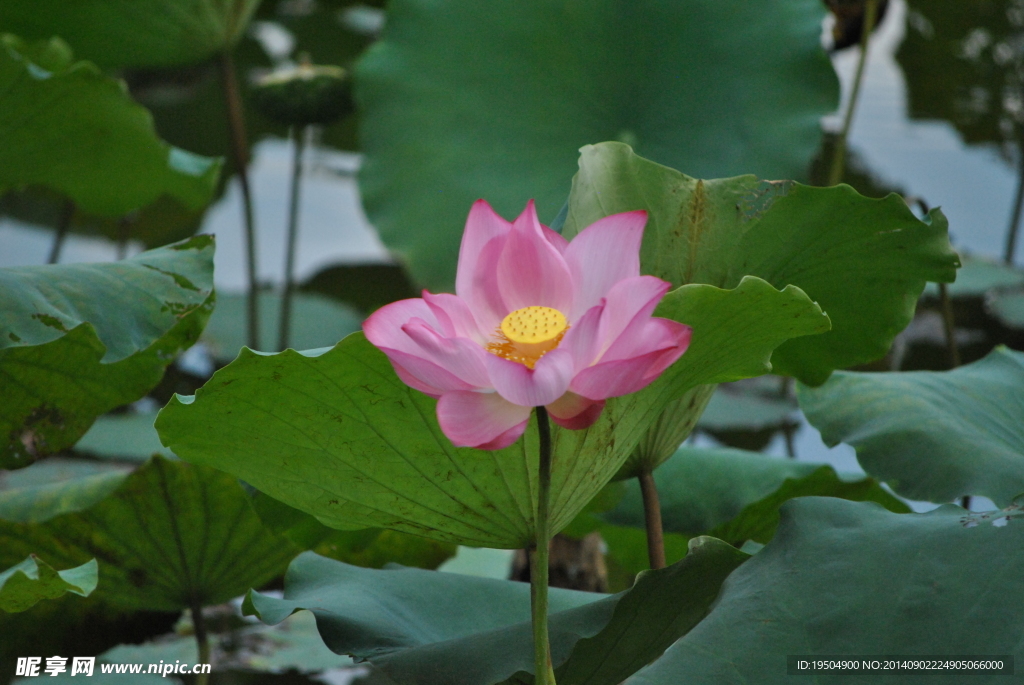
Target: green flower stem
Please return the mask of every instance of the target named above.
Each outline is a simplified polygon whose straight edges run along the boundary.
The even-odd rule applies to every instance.
[[[302,160],[309,128],[293,126],[291,131],[294,147],[291,181],[289,213],[288,219],[284,287],[280,315],[278,351],[288,349],[292,301],[294,288],[294,266],[298,224],[300,185],[303,169]]]
[[[531,577],[531,602],[535,655],[535,685],[556,685],[552,666],[548,630],[548,580],[550,535],[549,531],[548,512],[550,495],[551,461],[552,456],[550,426],[547,412],[543,406],[537,406],[536,411],[540,447],[539,454],[538,499],[535,521],[536,538],[530,561]]]
[[[871,33],[875,26],[877,13],[878,0],[866,0],[863,19],[860,46],[861,51],[854,79],[853,87],[844,118],[842,130],[836,142],[832,165],[829,177],[828,186],[837,185],[842,179],[845,163],[847,140],[853,117],[858,99],[866,64]]]
[[[650,470],[643,470],[638,477],[640,485],[644,509],[649,562],[652,569],[659,569],[666,567],[666,560],[664,548],[663,528],[659,497],[653,475]]]
[[[204,664],[210,663],[210,645],[204,617],[202,609],[202,605],[198,602],[194,601],[191,607],[191,611],[194,634],[198,648],[198,663]],[[207,685],[209,678],[209,674],[205,673],[201,673],[196,676],[195,685]]]
[[[60,254],[68,232],[75,210],[75,203],[71,200],[65,200],[58,222],[50,253],[47,262],[49,264],[55,264],[59,262]]]
[[[1007,230],[1006,243],[1004,251],[1004,262],[1009,265],[1013,264],[1016,247],[1016,242],[1022,211],[1024,207],[1024,141],[1021,141],[1018,148],[1018,184],[1015,196],[1013,209],[1009,225]],[[1024,133],[1018,126],[1016,132],[1019,142]]]
[[[219,56],[219,63],[221,68],[222,86],[227,112],[232,158],[240,180],[243,200],[245,224],[246,262],[248,282],[247,305],[248,316],[247,327],[247,344],[252,349],[259,350],[258,295],[258,283],[254,217],[247,167],[248,163],[248,146],[241,98],[233,56],[229,49]]]

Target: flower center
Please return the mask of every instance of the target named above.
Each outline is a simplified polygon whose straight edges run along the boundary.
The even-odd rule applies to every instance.
[[[566,316],[554,308],[538,306],[531,306],[515,310],[504,317],[496,334],[497,341],[487,344],[487,351],[514,362],[521,363],[532,369],[538,360],[547,352],[557,347],[569,326]]]

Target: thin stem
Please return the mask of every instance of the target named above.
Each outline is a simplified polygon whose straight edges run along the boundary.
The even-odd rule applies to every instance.
[[[788,458],[796,459],[795,438],[796,425],[788,424],[783,427],[782,432],[785,440],[786,450]]]
[[[287,239],[284,284],[284,288],[280,314],[278,351],[288,349],[292,300],[294,288],[293,278],[298,226],[298,219],[300,199],[300,183],[303,170],[302,160],[309,127],[292,127],[290,136],[293,140],[293,159],[291,180],[289,212],[287,230]]]
[[[248,150],[246,130],[240,92],[232,52],[228,49],[219,56],[223,93],[225,100],[229,128],[232,158],[238,174],[242,191],[245,222],[246,263],[248,282],[247,305],[247,316],[248,346],[253,349],[259,349],[259,343],[257,254],[252,201],[247,169],[248,161]]]
[[[948,292],[948,288],[946,283],[939,283],[940,301],[941,305],[945,335],[951,368],[955,368],[961,366],[961,359],[955,339],[955,325],[953,312],[950,298]]]
[[[878,0],[866,0],[862,28],[860,46],[861,50],[857,67],[852,91],[844,117],[843,126],[836,143],[828,185],[833,186],[838,184],[842,179],[845,163],[847,140],[860,91],[867,59],[871,31],[874,29],[877,13]]]
[[[56,231],[50,253],[47,262],[49,264],[56,264],[59,260],[61,251],[67,235],[75,210],[75,203],[71,200],[65,200],[56,228]]]
[[[538,500],[535,521],[535,545],[531,553],[531,603],[535,658],[535,685],[556,685],[552,666],[548,630],[548,582],[550,537],[548,515],[550,492],[552,450],[548,415],[544,406],[537,406],[536,411],[539,439]]]
[[[131,220],[127,217],[123,217],[118,220],[118,235],[117,258],[118,262],[126,258],[131,229]]]
[[[191,608],[194,634],[198,648],[198,663],[202,664],[206,664],[210,663],[210,645],[205,620],[202,609],[202,605],[198,601],[193,601]],[[207,685],[209,677],[207,673],[199,673],[196,678],[195,685]]]
[[[1022,210],[1024,207],[1024,144],[1018,151],[1019,158],[1018,163],[1019,167],[1018,171],[1019,177],[1011,220],[1007,230],[1006,246],[1004,252],[1004,262],[1009,265],[1012,265],[1016,246],[1016,238],[1019,227]]]
[[[651,471],[643,470],[638,477],[643,501],[645,519],[649,562],[652,569],[664,568],[666,564],[664,545],[662,517],[659,498],[655,482]]]

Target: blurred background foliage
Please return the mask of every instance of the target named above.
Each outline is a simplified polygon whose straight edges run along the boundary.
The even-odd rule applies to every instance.
[[[220,473],[179,462],[155,437],[154,412],[176,393],[190,394],[237,354],[248,338],[238,171],[246,158],[254,189],[260,350],[276,351],[292,131],[257,108],[252,88],[259,77],[302,60],[343,67],[354,77],[356,110],[333,124],[310,127],[290,343],[298,350],[331,346],[382,304],[450,286],[466,207],[485,196],[508,218],[535,196],[546,220],[555,220],[568,195],[580,146],[605,140],[625,141],[646,157],[701,178],[749,173],[825,185],[834,151],[839,85],[829,52],[848,92],[864,3],[797,0],[747,3],[695,0],[684,2],[483,4],[469,0],[365,2],[338,0],[115,0],[8,0],[0,5],[0,34],[7,34],[0,63],[0,267],[122,258],[206,233],[218,233],[215,307],[195,347],[196,331],[164,325],[125,364],[148,371],[76,443],[71,439],[28,468],[0,473],[0,572],[23,562],[31,552],[60,572],[98,559],[100,584],[87,597],[66,593],[18,613],[0,612],[0,682],[12,678],[15,655],[94,655],[111,662],[197,660],[194,612],[205,615],[218,683],[306,683],[325,671],[333,683],[384,681],[327,650],[306,614],[271,628],[241,617],[239,596],[252,586],[277,592],[289,561],[303,549],[371,569],[393,563],[497,577],[522,575],[522,560],[505,551],[473,550],[386,530],[337,531]],[[881,143],[860,133],[885,129],[884,90],[869,81],[892,63],[906,104],[900,119],[952,130],[959,139],[944,171],[965,197],[982,194],[985,175],[965,173],[979,150],[1002,175],[1003,204],[953,223],[955,245],[969,255],[950,289],[952,325],[947,328],[940,289],[928,287],[913,321],[871,371],[949,369],[951,335],[962,364],[980,359],[1000,344],[1024,350],[1024,276],[1012,240],[1024,191],[1024,5],[1018,0],[890,0],[886,9],[842,180],[871,198],[898,191],[913,205],[943,201],[953,217],[961,197],[934,194],[942,186],[877,153],[881,144],[912,157],[907,128]],[[669,562],[684,556],[688,539],[707,532],[753,553],[774,535],[780,502],[806,494],[876,501],[895,513],[929,505],[899,498],[860,468],[850,449],[829,451],[801,412],[790,381],[771,376],[719,386],[682,451],[660,469]],[[617,591],[628,588],[647,562],[637,494],[631,484],[610,486],[567,530],[553,559],[564,586]],[[96,115],[74,136],[59,129],[77,111],[66,105],[34,119],[12,105],[18,92],[3,85],[39,86],[23,56],[96,95]],[[202,503],[213,499],[237,515],[229,538],[239,535],[231,555],[210,540],[152,545],[153,531],[219,531],[202,520]],[[221,60],[228,53],[234,62],[247,135],[244,155],[233,155]],[[127,164],[97,122],[132,130],[138,139]],[[76,329],[61,341],[102,357],[102,333]],[[838,45],[821,46],[830,8],[839,10]],[[22,360],[0,349],[0,379],[9,384]],[[79,191],[63,181],[77,177],[94,184]],[[47,144],[19,150],[13,140]],[[97,185],[110,198],[95,203]]]

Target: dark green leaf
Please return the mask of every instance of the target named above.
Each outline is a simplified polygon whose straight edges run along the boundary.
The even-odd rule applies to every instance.
[[[482,4],[474,0],[402,0],[389,3],[384,37],[370,49],[357,68],[357,99],[363,110],[360,135],[367,158],[361,177],[365,207],[386,244],[404,258],[414,278],[427,287],[446,290],[453,281],[460,236],[470,203],[483,196],[507,219],[519,213],[530,198],[536,199],[542,219],[554,217],[566,198],[566,185],[580,146],[612,139],[627,142],[647,157],[707,178],[753,172],[768,178],[802,178],[820,141],[819,119],[838,105],[837,80],[819,42],[824,8],[817,0],[633,2],[596,1],[574,6],[552,0],[523,3]]]
[[[253,498],[253,506],[263,522],[271,531],[285,537],[302,550],[311,550],[326,557],[363,567],[380,568],[389,563],[397,563],[404,566],[434,569],[456,554],[456,545],[390,530],[374,529],[343,531],[328,528],[311,516],[269,497],[258,491]]]
[[[130,475],[101,476],[106,492],[68,492],[82,485],[74,481],[50,487],[49,496],[58,499],[64,489],[67,499],[59,516],[53,506],[46,513],[22,503],[11,506],[10,500],[19,497],[18,491],[0,492],[0,567],[34,552],[56,564],[71,566],[95,556],[100,562],[100,584],[93,597],[114,609],[177,611],[192,605],[221,603],[275,577],[298,551],[287,541],[269,532],[249,505],[249,499],[236,479],[214,470],[156,457]]]
[[[178,457],[230,472],[279,501],[311,514],[327,526],[347,530],[381,527],[474,546],[519,549],[533,540],[533,505],[536,482],[537,428],[529,426],[524,438],[505,450],[491,452],[454,448],[440,430],[435,417],[435,401],[400,382],[386,358],[359,334],[351,335],[330,351],[305,354],[290,351],[268,357],[243,350],[236,361],[218,372],[194,397],[175,397],[161,413],[156,424],[162,440]],[[726,381],[765,373],[771,352],[783,339],[827,330],[828,319],[797,287],[778,291],[760,279],[749,278],[731,292],[704,285],[685,286],[666,296],[656,313],[688,323],[694,328],[693,342],[683,358],[643,392],[609,401],[598,422],[586,431],[555,430],[551,513],[553,530],[566,526],[617,471],[664,404],[698,385]]]
[[[58,0],[5,0],[0,9],[0,27],[28,37],[42,39],[59,34],[84,58],[106,67],[162,67],[199,62],[234,45],[242,35],[260,0],[77,0],[71,4]]]
[[[304,553],[289,567],[284,600],[250,593],[245,605],[267,623],[277,623],[298,609],[310,609],[316,616],[323,639],[335,651],[366,659],[399,684],[434,685],[489,685],[498,681],[532,682],[533,657],[528,584],[406,569],[364,570]],[[748,556],[715,539],[695,539],[686,558],[674,566],[642,575],[631,590],[613,596],[554,589],[550,595],[552,659],[559,684],[615,685],[663,652],[665,648],[699,622],[718,593],[722,580]]]
[[[22,562],[0,573],[0,610],[12,613],[25,611],[43,599],[54,599],[68,592],[87,597],[95,589],[97,582],[97,562],[93,559],[77,567],[59,572],[35,555],[31,555]]]
[[[675,685],[681,681],[722,685],[792,685],[797,679],[787,674],[787,655],[985,655],[1013,655],[1018,665],[1024,654],[1020,637],[1024,630],[1024,577],[1015,571],[1024,563],[1024,525],[1016,518],[1001,527],[977,522],[962,509],[949,504],[927,514],[893,514],[874,504],[850,502],[832,498],[802,498],[785,503],[776,538],[729,577],[709,616],[670,648],[661,659],[629,680],[629,685]],[[903,685],[915,678],[907,673],[877,672],[864,679],[845,675],[809,677],[808,682],[841,683],[859,680],[881,685]],[[928,674],[920,682],[954,685],[967,682],[997,685],[1014,679],[1005,676]]]
[[[609,143],[584,147],[574,182],[564,234],[570,238],[592,222],[613,213],[642,209],[650,213],[641,252],[641,270],[676,284],[705,283],[731,289],[748,273],[764,279],[778,288],[791,284],[800,287],[827,312],[833,324],[830,333],[784,342],[771,358],[776,373],[793,375],[810,384],[821,384],[832,370],[871,361],[886,354],[895,336],[909,323],[926,281],[953,282],[959,261],[949,244],[945,217],[936,209],[923,221],[917,219],[898,195],[879,200],[864,198],[847,186],[816,188],[788,182],[764,182],[750,176],[702,181],[639,157],[623,144]]]
[[[89,62],[73,62],[69,48],[58,39],[30,45],[13,36],[0,34],[0,138],[5,142],[0,149],[0,196],[8,190],[33,185],[45,186],[66,196],[87,213],[118,217],[147,206],[167,194],[192,211],[203,207],[211,200],[220,171],[220,162],[169,146],[156,136],[150,114],[131,99],[123,84],[102,74]],[[15,3],[4,2],[0,14]],[[0,26],[6,25],[0,15]]]
[[[869,473],[891,485],[895,491],[911,499],[945,502],[964,495],[983,495],[1004,506],[1024,490],[1024,354],[1000,347],[978,362],[943,372],[924,371],[891,373],[840,372],[820,389],[798,388],[801,408],[829,446],[844,442],[856,447],[860,464]]]
[[[858,476],[839,477],[831,466],[771,457],[763,454],[731,449],[708,449],[683,447],[653,474],[660,498],[664,530],[690,536],[709,534],[738,546],[750,539],[764,544],[774,536],[779,519],[778,508],[784,501],[797,497],[817,495],[860,501],[874,501],[895,512],[904,513],[911,509],[887,492],[873,478]],[[639,486],[636,481],[629,481],[622,499],[617,506],[599,517],[613,524],[644,528],[644,512]]]

